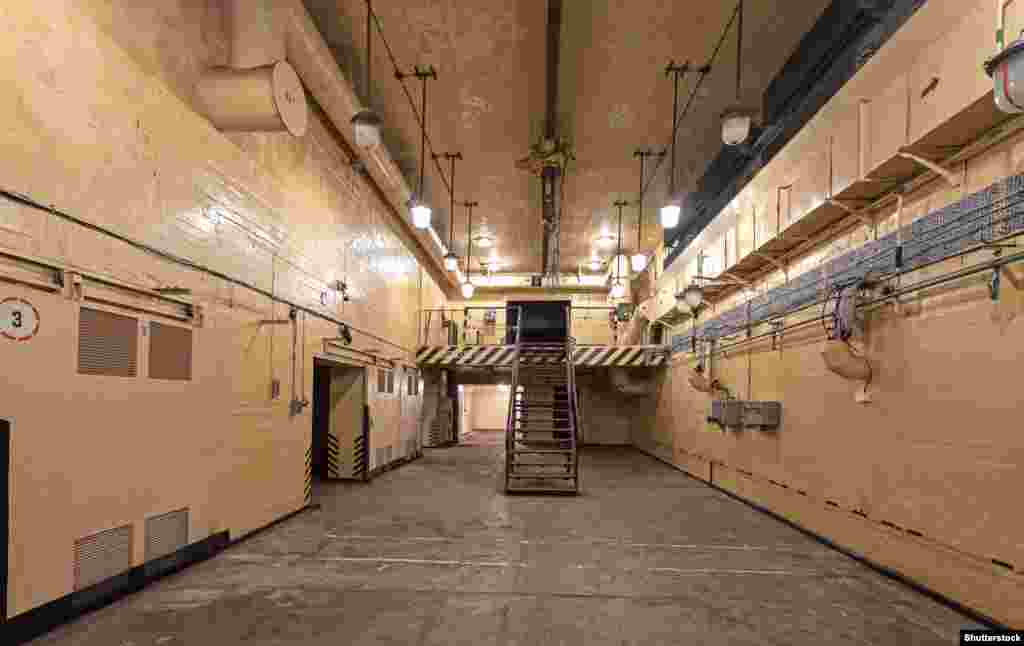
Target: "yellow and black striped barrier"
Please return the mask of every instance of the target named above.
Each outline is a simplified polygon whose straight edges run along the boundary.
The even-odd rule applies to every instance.
[[[418,365],[428,367],[505,367],[511,366],[515,357],[515,345],[447,345],[445,346],[426,346],[418,349],[416,361]],[[616,367],[648,367],[664,365],[667,361],[667,352],[664,346],[637,345],[633,346],[603,346],[577,346],[573,359],[574,365],[581,368]],[[560,359],[553,357],[531,357],[522,359],[524,363],[560,363]]]

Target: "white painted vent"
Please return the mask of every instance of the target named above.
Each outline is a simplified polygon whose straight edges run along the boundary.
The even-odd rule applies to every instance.
[[[188,544],[189,524],[189,508],[185,508],[148,518],[145,523],[145,558],[147,562],[165,556],[183,548]]]
[[[75,590],[83,589],[117,575],[130,569],[132,560],[132,525],[125,525],[76,540],[74,547],[74,582]]]
[[[82,307],[79,316],[79,338],[78,373],[84,374],[110,376],[131,377],[137,376],[138,338],[138,320],[134,318]]]

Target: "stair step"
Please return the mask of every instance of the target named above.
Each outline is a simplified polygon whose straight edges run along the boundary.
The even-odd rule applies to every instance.
[[[577,476],[573,475],[554,475],[556,474],[548,475],[549,474],[541,475],[523,475],[511,474],[507,477],[511,479],[524,480],[545,480],[552,479],[575,480]]]
[[[513,449],[513,454],[559,454],[568,456],[572,454],[573,450],[569,448],[565,449]]]

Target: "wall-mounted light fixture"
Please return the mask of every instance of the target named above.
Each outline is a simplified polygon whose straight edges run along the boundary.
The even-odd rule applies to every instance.
[[[425,164],[426,154],[427,98],[427,81],[430,79],[437,80],[436,70],[430,65],[422,68],[416,65],[412,74],[404,74],[396,71],[396,76],[400,81],[410,76],[416,76],[422,83],[421,118],[421,154],[418,193],[410,200],[409,205],[414,226],[422,230],[430,228],[432,211],[425,199]]]
[[[370,108],[372,53],[372,32],[371,28],[373,19],[372,0],[367,0],[366,43],[365,80],[364,90],[366,106],[355,114],[351,120],[356,145],[365,149],[371,149],[381,144],[381,131],[382,119]]]
[[[671,59],[665,70],[666,76],[671,75],[673,79],[672,137],[670,146],[671,152],[671,158],[669,182],[668,201],[660,210],[660,218],[662,227],[668,229],[676,227],[680,221],[681,205],[676,192],[676,138],[678,123],[678,112],[679,84],[680,80],[689,70],[689,62],[678,66]]]

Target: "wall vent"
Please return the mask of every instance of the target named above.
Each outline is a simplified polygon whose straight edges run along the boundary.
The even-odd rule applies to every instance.
[[[137,376],[138,338],[138,320],[134,318],[82,307],[79,314],[79,337],[78,370],[80,374],[127,377]]]
[[[188,507],[178,510],[147,518],[145,522],[145,558],[147,562],[163,557],[187,546],[189,534],[189,512]]]
[[[188,328],[168,325],[156,322],[151,322],[149,328],[150,333],[149,366],[149,377],[153,379],[182,380],[192,380],[192,370],[193,332]]]
[[[79,591],[130,569],[132,561],[132,525],[126,525],[83,537],[74,543],[74,588]]]

